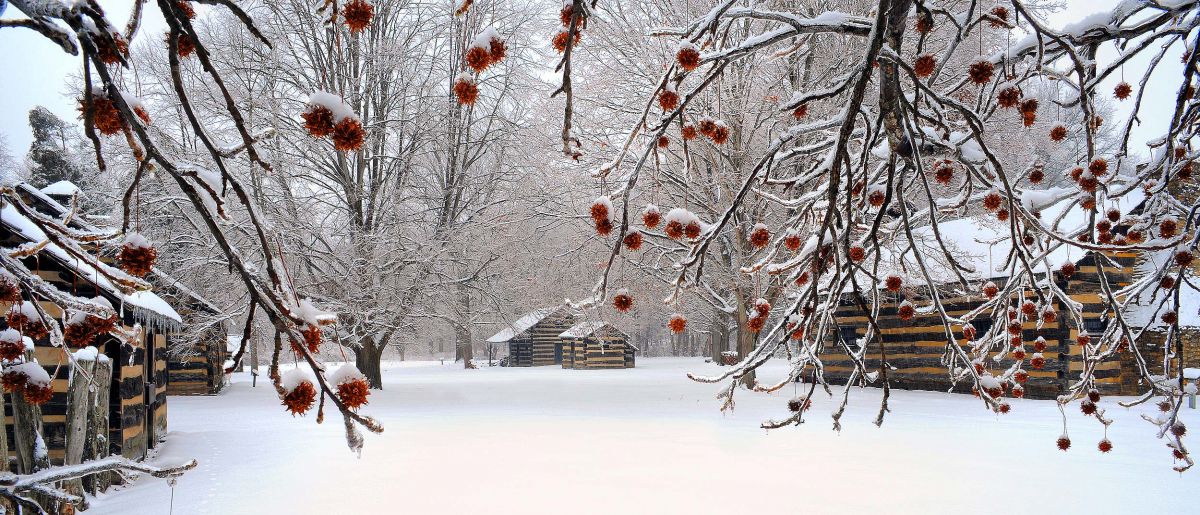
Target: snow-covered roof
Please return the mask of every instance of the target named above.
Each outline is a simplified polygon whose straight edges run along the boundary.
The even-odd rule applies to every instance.
[[[1009,276],[1006,260],[1011,251],[1013,242],[1010,225],[988,216],[974,216],[941,221],[937,224],[938,234],[958,263],[973,270],[963,275],[969,279],[991,279]],[[1060,234],[1071,234],[1087,225],[1087,212],[1076,203],[1077,190],[1062,188],[1052,188],[1045,190],[1026,191],[1020,201],[1027,210],[1040,213],[1040,223]],[[953,282],[956,278],[948,268],[932,226],[913,228],[913,237],[925,257],[929,259],[935,282]],[[1060,244],[1053,248],[1040,260],[1034,264],[1034,272],[1041,273],[1056,269],[1065,262],[1078,262],[1087,255],[1087,251],[1072,245]],[[1110,201],[1110,206],[1127,214],[1143,199],[1136,191],[1121,199]],[[906,269],[911,270],[917,266],[911,251],[903,255]],[[889,259],[885,253],[885,263]]]
[[[544,308],[533,311],[524,315],[511,324],[487,339],[487,343],[504,343],[525,332],[547,317],[557,312],[561,308],[555,307]]]
[[[1157,330],[1165,329],[1165,325],[1161,320],[1162,309],[1158,309],[1163,301],[1162,295],[1157,288],[1151,288],[1132,300],[1124,315],[1127,322],[1137,327],[1146,327]],[[1200,328],[1200,291],[1193,287],[1189,281],[1183,280],[1180,285],[1180,293],[1178,319],[1180,327],[1193,328]],[[1170,266],[1174,258],[1172,248],[1153,252],[1143,252],[1134,274],[1137,279],[1157,273],[1164,268]]]
[[[80,192],[81,190],[78,186],[71,182],[66,180],[62,180],[51,184],[39,190],[46,195],[61,196],[72,196]]]
[[[125,294],[92,266],[75,259],[63,249],[54,243],[48,243],[42,250],[43,254],[53,258],[66,268],[75,270],[79,277],[93,283],[106,294],[113,297],[123,305],[127,304],[135,309],[135,314],[144,317],[148,315],[162,317],[177,323],[182,323],[181,317],[167,302],[152,292],[144,291]],[[29,242],[41,242],[47,240],[45,233],[34,223],[23,215],[10,203],[6,203],[0,210],[0,220],[17,235]]]
[[[587,321],[576,324],[559,335],[560,338],[584,338],[592,335],[609,324],[603,321]]]

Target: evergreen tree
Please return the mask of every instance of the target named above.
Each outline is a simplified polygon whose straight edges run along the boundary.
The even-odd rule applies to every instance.
[[[66,180],[79,184],[83,181],[83,169],[73,157],[73,151],[79,138],[72,126],[43,107],[39,106],[29,111],[29,122],[34,138],[28,156],[32,164],[30,172],[30,182],[39,188],[56,182]]]

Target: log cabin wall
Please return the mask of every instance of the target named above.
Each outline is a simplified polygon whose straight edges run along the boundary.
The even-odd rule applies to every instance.
[[[167,359],[167,395],[211,395],[219,393],[225,384],[224,375],[224,363],[229,358],[223,329],[214,329],[205,333],[203,339],[195,344],[194,352],[184,356]],[[168,347],[173,337],[169,336]]]
[[[580,370],[634,368],[633,349],[627,342],[623,335],[616,333],[603,336],[595,335],[586,337],[568,338],[561,339],[564,350],[563,368],[567,368]]]
[[[574,324],[575,317],[564,309],[546,317],[530,328],[527,332],[532,348],[532,366],[543,366],[559,364],[556,360],[556,347],[563,345],[559,335],[571,328]]]
[[[890,386],[903,389],[948,391],[970,393],[973,384],[964,380],[954,386],[941,359],[946,350],[945,329],[938,313],[918,314],[909,321],[902,321],[897,314],[898,299],[892,299],[880,308],[878,320],[888,363],[896,369],[888,371]],[[1032,398],[1052,398],[1066,390],[1070,377],[1077,377],[1082,370],[1082,348],[1075,343],[1080,331],[1068,319],[1066,307],[1056,300],[1055,307],[1059,314],[1058,321],[1039,330],[1035,319],[1024,322],[1022,335],[1028,355],[1034,354],[1031,343],[1040,336],[1046,340],[1045,365],[1040,371],[1026,365],[1031,379],[1024,385],[1026,396]],[[1075,301],[1083,304],[1084,325],[1091,335],[1097,336],[1103,331],[1111,314],[1103,312],[1105,304],[1101,298],[1098,271],[1094,258],[1089,256],[1077,263],[1078,272],[1068,281],[1058,277],[1059,285]],[[1096,372],[1098,387],[1105,394],[1134,395],[1138,393],[1136,373],[1130,355],[1100,365]],[[862,338],[867,333],[868,318],[857,303],[845,300],[836,313],[841,332],[830,337],[843,339]],[[853,363],[836,341],[828,341],[822,355],[827,379],[845,381],[853,369]],[[1121,267],[1105,266],[1105,273],[1114,290],[1130,284],[1137,254],[1125,252],[1109,254]],[[983,300],[980,296],[943,298],[943,304],[949,316],[960,316],[979,306]],[[994,322],[981,316],[972,321],[980,335],[984,334]],[[877,345],[863,358],[876,368],[882,356]],[[1152,354],[1155,344],[1143,341],[1139,348]],[[954,325],[955,337],[961,339],[961,327]],[[1012,359],[1002,361],[1003,366],[1011,365]]]
[[[509,346],[510,366],[519,367],[528,367],[533,366],[533,354],[531,342],[527,335],[520,335],[509,340]]]

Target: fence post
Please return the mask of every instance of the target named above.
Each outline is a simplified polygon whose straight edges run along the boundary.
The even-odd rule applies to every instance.
[[[88,389],[87,407],[90,411],[87,420],[84,456],[89,460],[104,458],[109,455],[109,411],[112,371],[112,362],[104,354],[99,354],[93,369],[95,387]],[[84,487],[90,493],[95,494],[106,491],[112,483],[111,473],[101,473],[84,477]]]
[[[97,361],[77,359],[75,367],[71,367],[67,396],[64,465],[75,465],[85,461],[88,435],[88,419],[92,412],[89,402],[89,392]],[[82,497],[84,483],[79,478],[65,482],[64,490]],[[77,508],[86,509],[86,502]]]

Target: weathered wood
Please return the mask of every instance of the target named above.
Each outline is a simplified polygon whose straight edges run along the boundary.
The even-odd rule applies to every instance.
[[[42,437],[42,430],[41,411],[39,407],[26,402],[23,395],[19,393],[13,393],[10,397],[13,413],[14,449],[17,459],[18,473],[27,474],[41,470],[49,466],[48,449]]]
[[[70,383],[67,394],[66,415],[66,430],[64,447],[65,451],[63,461],[64,465],[75,465],[84,462],[88,425],[88,418],[92,411],[89,404],[89,391],[96,364],[95,360],[79,360],[70,370]],[[67,482],[62,486],[66,491],[80,496],[83,492],[82,480],[77,478]]]
[[[90,460],[106,457],[110,454],[109,431],[109,418],[110,396],[112,377],[112,362],[108,360],[100,360],[95,363],[93,375],[96,386],[88,391],[88,406],[91,412],[87,420],[87,437],[85,441],[85,456]],[[94,494],[106,491],[113,481],[109,472],[84,478],[84,486],[87,491]]]

